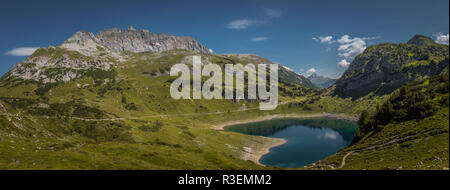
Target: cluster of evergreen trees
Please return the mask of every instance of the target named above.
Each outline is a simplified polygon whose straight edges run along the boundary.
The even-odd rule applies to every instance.
[[[359,124],[359,128],[356,134],[354,142],[357,142],[370,132],[374,131],[375,133],[383,128],[387,124],[417,119],[421,119],[432,115],[442,107],[449,107],[449,75],[448,71],[439,75],[429,78],[415,81],[407,85],[392,93],[389,99],[381,105],[378,106],[376,111],[373,115],[366,111],[362,111],[358,124]]]

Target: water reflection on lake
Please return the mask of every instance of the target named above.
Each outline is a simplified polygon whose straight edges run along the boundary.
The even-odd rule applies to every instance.
[[[348,121],[326,118],[318,118],[314,119],[276,119],[267,121],[229,126],[225,128],[226,130],[244,133],[246,134],[264,136],[285,139],[287,142],[283,145],[272,148],[269,153],[263,156],[260,161],[262,164],[281,167],[292,168],[298,168],[310,164],[334,154],[340,150],[350,145],[357,128],[357,124]]]

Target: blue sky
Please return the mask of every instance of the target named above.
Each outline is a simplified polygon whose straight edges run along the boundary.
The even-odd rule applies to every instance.
[[[82,30],[96,33],[101,30],[111,28],[126,28],[131,25],[138,29],[147,29],[154,33],[166,33],[193,37],[216,53],[250,53],[260,55],[303,74],[315,72],[319,74],[336,78],[342,74],[355,55],[371,45],[386,42],[405,42],[416,34],[423,34],[448,44],[449,22],[449,0],[399,0],[391,1],[379,0],[375,1],[355,0],[328,1],[322,0],[305,0],[301,1],[287,0],[270,1],[262,0],[234,0],[188,1],[176,0],[154,1],[106,1],[96,0],[86,1],[82,0],[72,1],[42,1],[2,0],[0,7],[0,74],[2,75],[12,68],[15,63],[23,61],[30,52],[13,48],[28,47],[43,47],[59,45],[77,31]]]

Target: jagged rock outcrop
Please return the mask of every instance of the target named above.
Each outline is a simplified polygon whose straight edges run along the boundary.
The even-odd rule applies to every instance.
[[[388,43],[372,46],[368,48],[361,54],[355,58],[341,78],[336,81],[336,85],[335,94],[344,98],[350,97],[354,99],[373,93],[376,95],[381,95],[390,93],[396,89],[418,78],[440,74],[446,68],[448,68],[449,60],[449,46],[434,43],[430,38],[423,36],[417,35],[407,43],[399,44],[392,44]]]
[[[96,37],[99,43],[102,44],[112,50],[119,51],[129,51],[137,53],[140,52],[145,52],[149,51],[154,52],[161,52],[170,50],[179,49],[189,50],[201,53],[209,53],[209,49],[204,46],[195,40],[191,37],[179,37],[169,34],[156,34],[152,33],[147,30],[136,30],[132,27],[126,30],[118,29],[112,29],[101,31],[96,35]]]
[[[101,31],[96,35],[90,32],[78,31],[61,45],[61,47],[71,50],[76,51],[88,56],[98,55],[98,52],[105,51],[111,54],[123,51],[128,51],[136,53],[145,52],[160,52],[178,49],[188,50],[200,53],[210,53],[209,49],[198,42],[191,37],[180,37],[169,34],[156,34],[152,33],[147,30],[137,30],[131,27],[126,30],[115,28]]]
[[[97,44],[98,41],[95,36],[91,33],[82,31],[78,31],[71,37],[62,44],[61,47],[65,48],[70,50],[77,51],[85,55],[91,56],[100,49],[105,48],[105,47],[98,43]]]
[[[31,80],[45,83],[66,82],[81,77],[88,72],[105,71],[109,71],[112,69],[113,63],[104,59],[88,57],[81,54],[75,51],[68,51],[65,49],[58,47],[51,47],[47,48],[43,48],[39,49],[31,56],[27,58],[24,62],[16,64],[12,70],[5,76],[8,78],[16,78],[26,80]]]

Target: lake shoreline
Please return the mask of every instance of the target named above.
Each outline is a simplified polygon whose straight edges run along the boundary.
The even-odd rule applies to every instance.
[[[288,142],[287,141],[287,140],[280,138],[273,138],[265,137],[270,139],[274,142],[268,143],[264,143],[263,147],[259,152],[258,150],[255,156],[255,160],[251,160],[258,164],[263,166],[267,166],[263,164],[260,161],[263,156],[269,153],[272,148],[280,146]]]
[[[353,122],[357,122],[359,118],[352,116],[345,115],[343,114],[318,113],[316,114],[283,114],[271,115],[242,120],[238,121],[227,122],[215,125],[213,125],[213,129],[218,130],[223,130],[227,126],[257,122],[265,121],[275,119],[286,118],[330,118],[350,121]],[[266,166],[259,161],[264,155],[269,153],[272,148],[285,144],[287,141],[281,138],[262,137],[266,139],[265,143],[259,148],[253,152],[245,154],[243,160],[250,160],[262,166]]]
[[[283,114],[271,115],[253,118],[243,120],[228,122],[221,123],[219,124],[213,125],[213,129],[220,130],[224,130],[225,127],[228,126],[234,125],[251,123],[265,121],[275,119],[287,119],[291,118],[295,119],[304,118],[329,118],[336,119],[345,120],[353,122],[357,122],[359,118],[353,116],[349,116],[344,114],[321,113],[316,113],[318,114]]]

